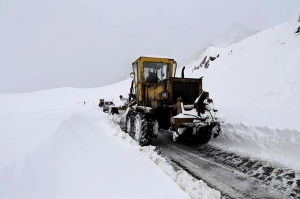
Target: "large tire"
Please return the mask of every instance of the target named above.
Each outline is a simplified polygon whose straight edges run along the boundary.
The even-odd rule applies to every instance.
[[[134,134],[133,138],[137,141],[138,141],[139,145],[143,146],[148,145],[150,144],[152,140],[151,138],[153,134],[153,122],[142,113],[138,113],[135,118],[134,125]]]
[[[179,135],[177,139],[178,142],[185,144],[192,144],[193,142],[193,136],[192,138],[193,129],[191,128],[187,128],[182,132],[183,133]]]
[[[132,138],[134,135],[134,127],[135,115],[134,111],[132,111],[130,110],[126,116],[126,131]]]
[[[195,137],[196,143],[201,144],[205,144],[209,142],[211,138],[212,134],[212,130],[209,128],[205,128],[202,130],[199,131],[201,132],[197,132],[197,134],[193,137]]]

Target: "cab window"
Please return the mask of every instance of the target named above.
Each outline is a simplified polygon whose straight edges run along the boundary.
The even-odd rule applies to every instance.
[[[155,83],[159,81],[161,81],[168,78],[169,76],[169,69],[170,71],[169,63],[155,62],[144,62],[144,77],[146,82],[151,83]]]
[[[140,77],[138,69],[138,64],[140,63],[134,63],[133,65],[134,79],[135,82],[140,82]]]

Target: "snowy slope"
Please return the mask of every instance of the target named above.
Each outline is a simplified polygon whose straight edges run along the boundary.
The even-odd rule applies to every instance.
[[[300,115],[300,82],[299,78],[300,70],[300,35],[295,33],[300,25],[300,10],[293,15],[289,21],[269,29],[222,49],[223,48],[209,47],[201,56],[196,63],[201,63],[205,57],[219,57],[214,60],[209,62],[208,68],[202,67],[197,67],[193,64],[187,66],[186,77],[191,77],[198,78],[204,76],[203,81],[203,86],[204,90],[209,91],[211,96],[214,100],[216,106],[226,115],[227,121],[222,136],[213,141],[220,146],[242,151],[257,157],[275,161],[292,166],[294,168],[300,168],[300,157],[299,153],[300,149],[300,125],[299,121]]]
[[[300,22],[297,22],[298,18],[298,12],[289,22],[276,26],[228,47],[224,49],[221,48],[211,47],[206,51],[198,61],[200,63],[205,56],[219,56],[215,61],[211,61],[208,69],[202,68],[186,71],[186,75],[190,77],[199,77],[204,76],[204,89],[208,90],[212,92],[219,105],[223,105],[227,107],[234,106],[239,106],[272,108],[287,107],[300,108],[298,88],[299,78],[298,79],[300,58],[299,54],[300,50],[299,45],[300,40],[298,35],[294,33]]]
[[[261,31],[250,29],[241,25],[242,24],[233,24],[233,25],[229,27],[221,33],[216,36],[215,38],[211,39],[208,43],[212,45],[213,46],[225,48],[232,44],[233,44],[251,36],[256,34],[260,32]]]
[[[225,48],[232,44],[233,44],[253,35],[258,33],[260,31],[256,30],[253,30],[245,27],[239,24],[233,24],[233,25],[229,27],[219,34],[204,44],[200,49],[200,50],[195,53],[191,57],[187,59],[183,65],[188,65],[188,66],[192,65],[197,66],[199,65],[198,61],[202,56],[205,51],[212,46],[215,47]]]

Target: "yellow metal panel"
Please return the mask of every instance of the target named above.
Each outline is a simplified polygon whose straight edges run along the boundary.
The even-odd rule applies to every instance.
[[[148,91],[148,99],[149,101],[156,100],[160,100],[160,94],[163,90],[164,92],[164,88],[163,84],[160,84],[160,85],[153,87],[151,87],[147,89]]]
[[[138,83],[137,87],[138,89],[138,95],[140,96],[137,96],[138,101],[144,101],[144,91],[143,87],[141,83]]]

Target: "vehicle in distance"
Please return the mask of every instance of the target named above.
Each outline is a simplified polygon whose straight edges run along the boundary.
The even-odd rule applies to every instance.
[[[109,111],[109,107],[111,106],[115,106],[115,104],[111,101],[105,101],[103,107],[103,112],[108,112]]]

